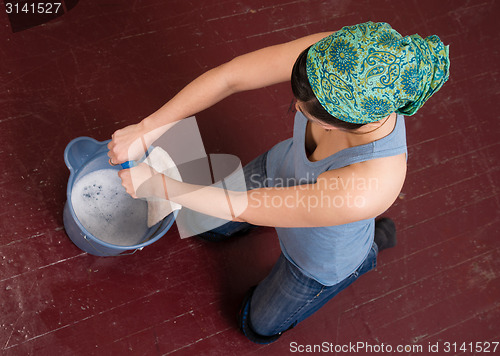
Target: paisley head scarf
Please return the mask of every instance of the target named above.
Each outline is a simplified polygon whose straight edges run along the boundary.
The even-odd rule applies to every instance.
[[[308,52],[306,65],[309,82],[315,95],[321,104],[332,116],[343,121],[362,124],[378,121],[394,112],[406,115],[412,115],[449,79],[449,57],[448,46],[444,46],[439,37],[434,35],[423,39],[417,34],[403,37],[388,24],[368,22],[352,26],[345,27],[311,46]]]

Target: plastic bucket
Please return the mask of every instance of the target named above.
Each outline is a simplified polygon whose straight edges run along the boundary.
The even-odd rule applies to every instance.
[[[72,189],[75,183],[82,177],[94,171],[105,169],[112,169],[121,170],[119,166],[114,167],[109,164],[107,155],[108,151],[107,145],[110,140],[101,142],[89,137],[80,137],[71,141],[67,146],[64,153],[64,160],[70,172],[67,188],[67,199],[63,213],[64,228],[68,236],[74,244],[82,250],[90,254],[98,256],[115,256],[119,255],[132,254],[155,242],[163,236],[170,228],[175,220],[178,210],[170,214],[161,221],[147,230],[147,232],[138,244],[127,246],[113,244],[100,240],[97,236],[93,236],[79,221],[72,206],[71,197]]]

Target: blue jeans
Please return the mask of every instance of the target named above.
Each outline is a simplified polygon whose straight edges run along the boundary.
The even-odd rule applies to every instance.
[[[291,263],[281,254],[277,262],[270,273],[256,288],[251,298],[249,322],[253,330],[260,335],[267,336],[278,334],[289,329],[313,314],[340,292],[346,288],[362,275],[375,267],[378,249],[374,243],[369,254],[359,268],[344,280],[332,286],[326,286],[303,274],[296,266]]]
[[[257,335],[265,337],[278,335],[310,316],[336,295],[355,281],[363,274],[375,268],[378,251],[377,246],[374,242],[367,257],[355,272],[334,286],[326,286],[307,276],[282,254],[268,276],[260,282],[242,308],[249,311],[243,322],[254,331]],[[244,171],[248,190],[267,186],[266,164],[267,152],[254,160],[244,167]],[[228,223],[210,231],[226,236],[230,236],[253,225],[241,222],[226,222]]]

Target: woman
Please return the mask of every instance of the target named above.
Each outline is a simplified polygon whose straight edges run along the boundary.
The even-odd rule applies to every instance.
[[[244,168],[247,192],[226,191],[214,187],[203,189],[197,186],[175,181],[160,174],[149,175],[140,167],[120,172],[123,184],[131,195],[137,197],[155,196],[169,199],[197,212],[228,220],[226,224],[204,234],[204,238],[219,240],[255,225],[276,227],[282,252],[270,275],[248,293],[240,311],[240,328],[250,340],[260,343],[273,342],[284,332],[309,316],[364,273],[374,268],[378,251],[395,245],[396,240],[394,223],[389,219],[374,220],[390,207],[400,193],[406,174],[407,150],[403,115],[413,115],[435,91],[440,89],[449,76],[448,48],[435,35],[424,39],[417,35],[403,37],[386,23],[366,23],[342,28],[338,32],[316,34],[240,56],[198,77],[156,112],[139,123],[115,132],[109,147],[110,164],[118,164],[128,160],[128,150],[132,142],[161,126],[195,114],[236,92],[259,88],[291,80],[297,108],[293,138],[279,143],[266,153],[258,157]],[[140,176],[144,172],[140,181],[148,181],[136,191],[131,177],[133,169]]]

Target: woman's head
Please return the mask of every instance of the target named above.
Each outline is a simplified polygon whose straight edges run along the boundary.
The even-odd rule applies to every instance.
[[[321,104],[316,97],[312,89],[307,76],[306,63],[309,47],[300,54],[293,67],[291,81],[292,90],[295,97],[300,103],[301,106],[307,113],[323,123],[327,125],[346,130],[354,130],[359,128],[365,124],[357,124],[339,120],[330,114]]]
[[[329,125],[351,129],[358,128],[359,124],[366,124],[380,120],[395,111],[402,114],[413,115],[433,93],[440,89],[449,76],[448,47],[443,45],[437,36],[430,36],[424,40],[418,35],[403,37],[386,23],[368,23],[345,27],[320,41],[301,53],[296,62],[292,74],[292,87],[294,94],[309,114]],[[344,125],[343,123],[358,125],[358,126]]]

